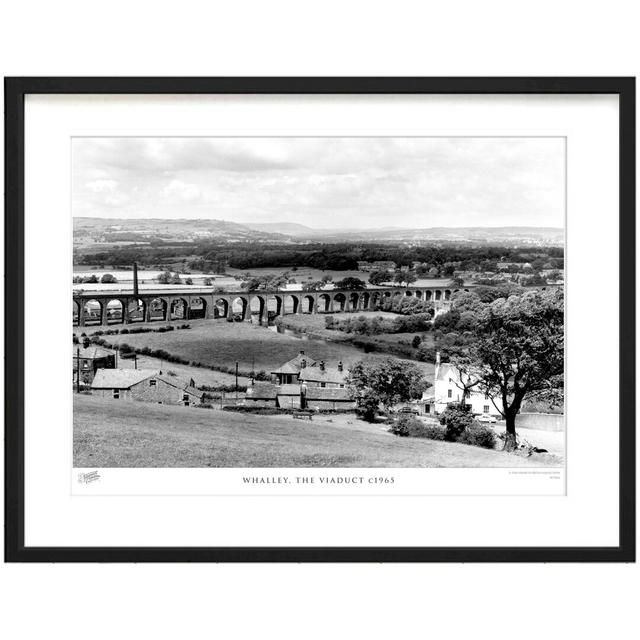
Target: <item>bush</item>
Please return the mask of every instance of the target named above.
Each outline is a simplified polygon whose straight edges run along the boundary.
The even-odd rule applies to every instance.
[[[440,417],[440,423],[446,427],[446,440],[451,441],[457,441],[460,437],[466,428],[470,426],[474,421],[472,415],[467,407],[457,404],[450,404]]]
[[[458,442],[465,444],[473,445],[489,449],[495,448],[496,441],[496,436],[493,430],[490,428],[480,424],[474,423],[466,428],[460,436]]]
[[[425,424],[414,415],[404,414],[391,421],[389,431],[394,434],[403,437],[409,437],[426,438],[436,440],[445,440],[446,430],[440,427]]]

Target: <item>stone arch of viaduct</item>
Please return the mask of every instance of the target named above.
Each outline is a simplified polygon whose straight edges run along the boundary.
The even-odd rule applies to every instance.
[[[276,315],[328,313],[343,311],[363,311],[372,310],[386,299],[398,296],[411,296],[445,306],[453,294],[461,290],[447,287],[440,288],[402,287],[359,290],[283,291],[262,291],[214,293],[209,289],[172,292],[166,289],[149,292],[140,292],[137,297],[130,293],[99,291],[75,291],[73,297],[73,322],[78,326],[125,324],[137,322],[166,322],[204,318],[228,318],[266,323],[270,311]]]

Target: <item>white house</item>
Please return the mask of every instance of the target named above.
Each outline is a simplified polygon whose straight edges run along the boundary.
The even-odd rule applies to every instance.
[[[451,363],[441,363],[439,351],[436,355],[436,363],[434,379],[434,386],[426,390],[422,399],[425,414],[441,413],[446,409],[448,404],[461,402],[465,385],[468,386],[472,378],[463,374]],[[500,418],[500,413],[489,396],[479,390],[477,386],[472,386],[468,393],[465,404],[469,406],[473,414],[489,414]],[[494,399],[497,405],[500,406],[498,400]]]

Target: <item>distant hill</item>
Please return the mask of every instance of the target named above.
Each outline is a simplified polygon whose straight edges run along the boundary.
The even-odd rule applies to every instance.
[[[494,227],[439,227],[417,228],[387,227],[382,228],[316,229],[294,222],[251,223],[242,224],[216,219],[204,219],[78,218],[74,219],[74,243],[77,247],[99,243],[182,242],[194,242],[206,240],[237,242],[252,241],[265,243],[301,240],[312,240],[316,242],[340,242],[349,241],[372,242],[425,242],[497,244],[512,243],[561,245],[564,241],[564,229],[551,227],[512,226]]]
[[[218,241],[286,241],[285,236],[251,229],[244,225],[223,220],[211,219],[155,219],[131,218],[127,219],[91,218],[75,217],[74,222],[74,244],[97,243],[116,243],[129,242],[174,241],[187,242],[210,239]]]
[[[282,235],[301,236],[309,236],[318,234],[318,230],[297,223],[283,222],[274,222],[272,223],[251,223],[243,225],[251,229],[262,232],[284,234]]]

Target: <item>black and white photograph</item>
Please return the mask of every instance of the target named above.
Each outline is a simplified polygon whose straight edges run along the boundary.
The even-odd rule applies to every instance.
[[[566,141],[564,137],[74,137],[71,141],[71,213],[73,220],[72,347],[69,391],[73,393],[73,467],[84,472],[112,468],[482,468],[565,469],[567,460],[564,400],[565,378],[565,291]],[[600,366],[594,354],[594,378]]]

